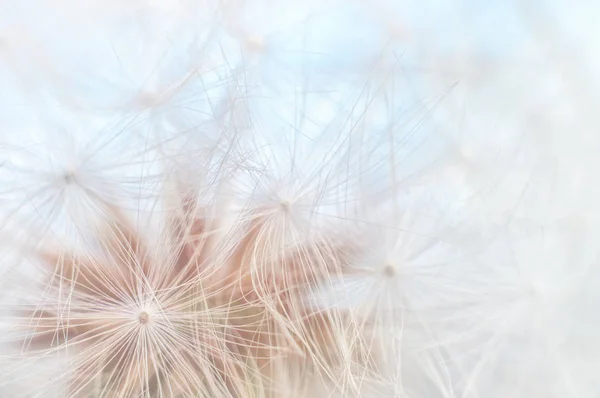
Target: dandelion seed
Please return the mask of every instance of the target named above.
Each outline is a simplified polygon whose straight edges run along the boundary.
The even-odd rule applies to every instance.
[[[143,325],[148,324],[150,320],[150,315],[148,312],[144,311],[140,312],[137,318],[139,323]]]
[[[391,264],[385,264],[383,268],[383,272],[386,277],[391,278],[395,277],[397,273],[397,267]]]

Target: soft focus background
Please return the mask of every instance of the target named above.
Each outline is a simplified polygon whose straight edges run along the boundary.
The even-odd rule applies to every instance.
[[[353,280],[339,282],[349,294],[348,306],[381,306],[397,360],[389,375],[388,396],[428,398],[592,398],[600,395],[600,272],[599,255],[600,152],[598,68],[600,60],[600,7],[594,1],[559,1],[251,0],[11,1],[0,2],[0,190],[1,238],[9,242],[41,239],[50,233],[69,238],[88,215],[90,193],[124,204],[134,213],[151,212],[161,182],[176,165],[191,165],[190,185],[201,179],[203,170],[219,166],[213,151],[226,152],[235,142],[236,156],[262,168],[273,181],[285,181],[293,170],[316,192],[326,184],[329,201],[318,202],[323,222],[363,217],[375,225],[391,219],[399,229],[435,239],[436,244],[371,234],[374,259],[388,249],[399,265],[397,281]],[[271,195],[270,186],[257,193],[249,175],[232,173],[233,205],[256,195]],[[10,265],[16,253],[6,248],[1,261]],[[1,396],[22,397],[13,386]]]

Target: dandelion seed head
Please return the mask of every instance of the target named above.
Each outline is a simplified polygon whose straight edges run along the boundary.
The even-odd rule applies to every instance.
[[[71,170],[64,172],[62,176],[62,179],[65,185],[71,185],[76,184],[77,180],[77,177],[75,172]]]
[[[10,397],[220,398],[421,397],[594,397],[600,355],[597,262],[597,137],[591,75],[582,64],[595,57],[590,50],[580,53],[583,36],[560,31],[564,19],[579,25],[573,15],[548,25],[548,7],[461,7],[450,13],[393,0],[358,2],[310,0],[298,2],[276,0],[138,1],[123,7],[110,0],[108,8],[70,0],[49,12],[50,20],[37,21],[27,6],[8,7],[1,39],[3,99],[0,174],[3,242],[27,241],[14,257],[0,255],[15,271],[2,279],[1,334],[11,348],[0,355],[0,395]],[[18,373],[29,374],[22,391],[9,385]],[[584,230],[560,223],[563,217],[589,223]],[[496,32],[498,26],[508,26],[508,35]],[[467,29],[475,26],[485,34],[471,34]],[[547,46],[569,38],[567,46]],[[52,378],[36,366],[51,368]]]
[[[154,108],[161,104],[162,100],[162,96],[158,93],[144,91],[144,92],[140,93],[137,100],[139,105],[142,109],[150,108]]]
[[[286,213],[290,212],[292,204],[292,203],[290,200],[286,199],[282,199],[280,202],[280,209],[285,213]]]
[[[382,268],[384,276],[390,279],[395,278],[398,272],[398,269],[396,265],[391,263],[386,263]]]
[[[149,323],[151,319],[150,313],[148,311],[144,310],[142,310],[142,311],[138,313],[137,319],[138,321],[141,325],[145,325]]]
[[[267,47],[267,43],[264,37],[254,35],[245,38],[245,42],[246,46],[252,53],[257,54],[263,53],[266,49]]]

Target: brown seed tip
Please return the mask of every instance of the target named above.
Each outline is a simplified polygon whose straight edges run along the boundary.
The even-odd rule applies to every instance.
[[[291,202],[288,200],[285,199],[280,201],[280,207],[283,212],[289,212],[291,207]]]
[[[395,265],[390,264],[386,264],[383,268],[383,272],[386,277],[391,278],[395,276],[397,272],[396,267],[393,266]]]
[[[138,316],[138,322],[143,325],[147,324],[149,322],[149,318],[150,316],[146,311],[142,311]]]

